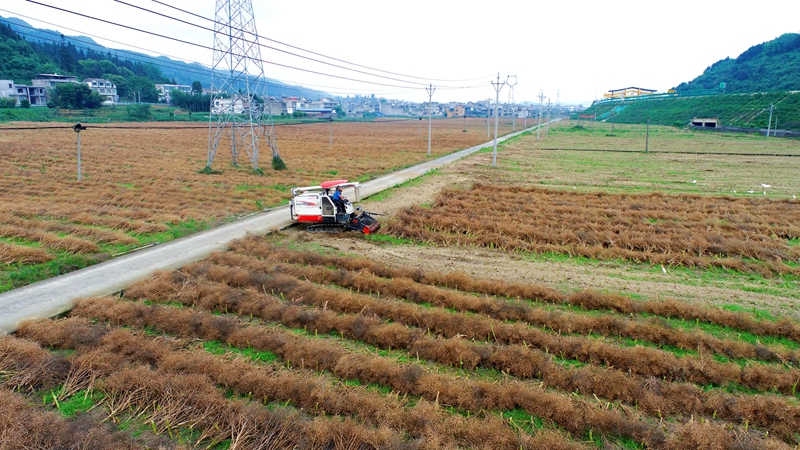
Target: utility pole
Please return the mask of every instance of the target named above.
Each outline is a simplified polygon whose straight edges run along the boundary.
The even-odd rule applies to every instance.
[[[333,119],[332,114],[330,118],[329,117],[330,125],[330,149],[332,149],[333,135]]]
[[[497,141],[498,127],[499,92],[505,84],[505,82],[500,83],[499,78],[499,71],[497,77],[497,82],[492,82],[493,87],[496,91],[495,114],[495,122],[494,141],[492,161],[492,167],[496,168]]]
[[[537,140],[540,140],[540,133],[542,117],[542,110],[544,95],[543,90],[540,89],[539,98],[540,102],[539,113],[538,121],[537,134]]]
[[[427,156],[431,157],[431,132],[432,128],[431,124],[432,106],[432,96],[436,88],[429,84],[429,87],[425,88],[429,96],[428,116],[429,120],[428,139],[428,145]]]
[[[75,124],[72,129],[77,133],[77,177],[78,181],[82,181],[82,175],[81,154],[81,141],[80,132],[87,129],[79,123]]]
[[[770,108],[770,112],[768,126],[766,137],[769,137],[770,135],[770,129],[772,120],[772,116],[774,107],[774,105],[775,104],[771,103]]]

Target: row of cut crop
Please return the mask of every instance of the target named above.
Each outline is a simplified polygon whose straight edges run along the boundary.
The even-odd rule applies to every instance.
[[[688,196],[591,194],[553,191],[544,189],[477,185],[470,190],[443,190],[430,208],[416,206],[403,209],[387,223],[386,231],[396,236],[445,245],[474,245],[512,250],[563,253],[601,259],[621,259],[667,265],[714,267],[755,271],[769,275],[773,273],[800,273],[799,269],[785,263],[800,260],[800,249],[788,246],[788,241],[800,236],[796,204],[793,200],[776,201]]]
[[[204,263],[197,263],[184,268],[205,277],[237,285],[249,285],[314,302],[318,308],[326,304],[342,312],[353,313],[365,310],[384,318],[447,336],[463,335],[475,339],[489,339],[508,344],[528,345],[586,363],[608,365],[632,374],[662,378],[669,380],[718,385],[734,383],[762,391],[774,390],[786,394],[793,393],[800,378],[800,370],[758,364],[743,368],[734,363],[724,363],[701,357],[678,357],[663,350],[639,346],[627,348],[587,337],[560,335],[523,324],[507,324],[493,319],[448,312],[440,309],[429,309],[404,303],[382,301],[369,296],[328,290],[306,281],[280,274],[288,269],[253,260],[258,270],[248,270],[238,267],[217,267]],[[242,260],[238,259],[235,264],[241,266]]]
[[[659,426],[641,421],[638,414],[626,417],[633,412],[615,408],[608,411],[606,406],[543,389],[538,385],[513,380],[494,382],[473,380],[427,371],[413,364],[399,364],[384,357],[355,354],[325,340],[301,337],[275,328],[249,326],[235,331],[227,340],[231,345],[251,347],[276,353],[283,359],[317,370],[330,370],[341,378],[358,380],[363,383],[380,383],[403,395],[414,395],[439,404],[454,406],[478,415],[485,410],[507,410],[522,409],[531,415],[551,421],[578,436],[586,435],[590,430],[608,435],[624,435],[655,446],[665,438]],[[165,332],[187,331],[191,337],[204,338],[204,327],[188,328],[199,320],[189,321],[173,311],[160,312],[156,307],[123,303],[106,308],[103,319],[126,318],[126,325],[141,322],[154,326],[158,316],[164,317],[163,326],[171,325]],[[240,298],[242,309],[239,313],[245,317],[252,309],[267,311],[275,308],[268,305],[246,302]],[[217,290],[200,288],[211,296],[207,301],[212,303],[229,294]],[[97,305],[85,304],[82,308],[91,308],[91,315],[99,315]]]
[[[702,414],[770,428],[771,432],[790,437],[800,423],[800,411],[790,402],[776,396],[737,396],[715,392],[706,393],[698,387],[688,384],[659,381],[647,376],[639,376],[589,367],[567,370],[552,361],[551,356],[544,351],[530,348],[527,342],[504,346],[480,345],[461,339],[438,340],[429,338],[417,330],[385,324],[379,319],[371,319],[372,314],[384,319],[389,318],[410,325],[400,317],[387,312],[393,302],[383,299],[380,303],[389,305],[381,309],[372,304],[350,304],[347,309],[351,311],[360,309],[360,314],[352,317],[317,311],[288,312],[288,304],[283,310],[274,305],[269,308],[270,315],[258,315],[264,320],[279,320],[288,326],[299,327],[323,333],[333,331],[386,348],[401,348],[416,356],[461,368],[489,367],[523,378],[534,377],[541,378],[545,385],[571,392],[577,392],[635,404],[643,411],[655,414]],[[413,315],[418,325],[423,327],[435,321],[443,323],[437,331],[450,336],[473,338],[469,321],[463,318],[454,324],[436,314],[433,320],[429,320],[430,312],[417,309]],[[335,311],[342,311],[335,293],[314,292],[308,288],[281,290],[280,295],[319,306]],[[226,271],[207,266],[193,265],[183,269],[189,272],[212,278],[227,284],[240,284],[248,279],[240,269],[231,268]],[[176,298],[190,304],[194,301],[192,295],[200,289],[186,279],[179,283],[181,293]],[[277,275],[266,284],[261,284],[260,289],[270,290],[278,286],[287,287],[293,285],[291,281]],[[506,333],[502,324],[496,324],[492,338],[504,342]],[[763,383],[764,373],[756,369],[746,375],[748,379],[758,379]],[[236,308],[238,303],[217,305],[217,308]],[[286,267],[276,267],[276,272],[289,273]],[[139,288],[128,295],[141,296]],[[783,411],[779,421],[774,411]],[[154,284],[161,287],[163,293],[163,280]]]
[[[96,390],[104,394],[103,403],[106,419],[115,419],[131,414],[135,416],[144,415],[156,434],[179,433],[181,429],[193,429],[201,432],[196,442],[214,443],[229,439],[233,448],[240,446],[250,448],[269,443],[280,448],[287,446],[317,447],[343,440],[348,445],[335,445],[336,448],[360,448],[365,444],[370,448],[402,448],[402,439],[390,430],[359,425],[353,420],[328,419],[322,416],[310,422],[300,414],[287,411],[282,408],[271,410],[247,402],[248,391],[242,392],[243,400],[227,400],[215,386],[215,382],[203,371],[214,367],[196,366],[194,371],[188,371],[185,362],[213,363],[229,377],[238,375],[224,368],[230,361],[216,357],[198,360],[192,358],[192,353],[175,347],[178,342],[161,339],[145,339],[128,331],[90,325],[84,321],[69,319],[61,322],[45,321],[24,326],[20,331],[22,336],[75,351],[67,362],[72,366],[58,392],[77,389]],[[253,368],[252,374],[260,373]]]
[[[717,393],[706,394],[691,385],[674,384],[646,378],[629,378],[618,372],[588,368],[566,371],[542,352],[536,357],[523,345],[494,348],[490,346],[472,353],[473,344],[462,339],[432,340],[412,330],[383,323],[379,320],[370,318],[374,313],[373,308],[364,308],[361,315],[353,317],[338,315],[330,311],[304,310],[290,304],[282,306],[256,293],[275,286],[270,284],[260,285],[253,292],[232,290],[227,284],[247,283],[248,276],[239,269],[224,270],[193,266],[183,270],[192,271],[199,269],[201,273],[222,279],[225,283],[216,286],[190,279],[180,273],[164,273],[151,283],[135,286],[125,294],[134,297],[177,301],[220,311],[229,311],[261,318],[265,320],[278,320],[287,325],[322,333],[333,331],[384,347],[403,348],[403,339],[413,339],[408,345],[411,356],[427,358],[457,367],[470,368],[481,362],[488,367],[504,367],[506,373],[525,376],[545,371],[544,384],[571,392],[581,392],[625,400],[654,415],[675,412],[721,418],[725,417],[743,423],[742,414],[751,425],[766,426],[773,433],[791,436],[797,422],[797,412],[791,403],[775,396],[744,397]],[[301,295],[297,292],[279,291],[288,298],[320,304],[308,290],[303,290]],[[329,294],[323,306],[329,309],[336,309]],[[782,411],[787,415],[776,421],[775,411]],[[291,280],[276,280],[279,285],[290,286]]]
[[[698,330],[688,331],[673,327],[656,318],[642,319],[614,314],[588,315],[583,313],[536,308],[522,302],[479,297],[418,283],[408,278],[385,279],[357,272],[347,272],[317,266],[313,267],[291,267],[286,271],[297,277],[324,284],[332,283],[364,293],[384,293],[414,301],[457,310],[461,312],[473,312],[504,321],[522,321],[561,333],[586,335],[590,333],[622,337],[649,342],[662,346],[672,346],[691,351],[711,352],[727,358],[741,358],[779,362],[796,366],[800,365],[800,351],[747,343],[730,339],[721,339]],[[248,256],[212,255],[210,261],[230,266],[252,267],[258,270]]]
[[[230,246],[235,252],[274,260],[318,266],[332,266],[351,271],[365,271],[386,278],[408,278],[423,284],[440,286],[473,293],[508,297],[540,302],[569,305],[596,311],[609,310],[628,315],[649,314],[692,321],[700,321],[747,332],[760,336],[770,336],[788,338],[800,344],[800,324],[787,318],[780,318],[774,321],[757,319],[750,313],[742,311],[730,311],[714,307],[709,307],[674,299],[636,300],[623,295],[586,290],[565,294],[543,285],[512,283],[504,281],[477,278],[458,272],[443,273],[422,271],[405,268],[390,268],[378,261],[355,257],[327,256],[312,252],[305,252],[277,246],[253,236],[236,241]]]
[[[423,442],[446,444],[451,441],[472,447],[499,448],[536,448],[536,442],[556,444],[556,448],[576,448],[557,431],[544,430],[532,437],[509,432],[507,425],[489,416],[485,417],[477,411],[471,418],[444,414],[439,405],[447,395],[447,391],[428,401],[423,400],[402,409],[397,397],[380,399],[359,388],[340,386],[332,388],[325,383],[307,381],[304,376],[278,372],[265,379],[256,369],[247,369],[239,362],[234,368],[216,369],[217,363],[207,361],[209,357],[196,353],[192,356],[184,354],[177,355],[168,362],[159,357],[152,362],[160,366],[179,367],[181,371],[208,373],[218,383],[267,400],[276,399],[289,400],[307,410],[319,413],[323,410],[357,415],[377,425],[400,429]],[[234,320],[188,310],[178,310],[117,301],[110,298],[100,298],[86,301],[78,305],[74,313],[81,316],[94,317],[129,326],[141,327],[145,326],[183,337],[206,339],[225,337],[229,345],[241,348],[253,348],[274,352],[293,366],[358,374],[356,368],[364,361],[354,355],[348,356],[318,340],[305,340],[274,328],[237,325]],[[202,360],[209,363],[196,365],[191,362]],[[437,445],[424,444],[424,448],[437,448]],[[361,380],[367,383],[378,380]],[[62,341],[59,335],[54,341]]]

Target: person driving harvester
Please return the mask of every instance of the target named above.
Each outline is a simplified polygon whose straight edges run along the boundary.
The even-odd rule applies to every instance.
[[[346,211],[345,206],[346,197],[342,196],[342,188],[339,186],[337,186],[336,190],[332,197],[332,200],[337,209],[337,213],[343,213]]]

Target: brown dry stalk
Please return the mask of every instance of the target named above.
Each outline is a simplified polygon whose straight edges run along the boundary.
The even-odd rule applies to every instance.
[[[800,269],[788,266],[784,262],[797,260],[800,254],[786,242],[800,236],[800,214],[791,200],[779,201],[681,195],[671,196],[658,193],[640,195],[572,192],[533,188],[495,186],[487,187],[477,184],[468,190],[443,190],[431,208],[410,207],[400,211],[386,225],[386,232],[402,237],[437,243],[484,246],[513,250],[544,252],[551,251],[601,259],[624,259],[655,264],[709,267],[713,266],[758,272],[767,275],[778,273],[800,274]],[[744,259],[758,259],[761,263],[748,262]]]
[[[60,384],[66,379],[70,368],[68,363],[61,359],[55,357],[35,343],[7,336],[0,336],[0,385],[10,389],[32,392],[36,390],[52,388]]]
[[[36,264],[52,260],[54,257],[45,250],[40,248],[10,244],[0,242],[0,263],[9,264],[19,263],[24,264]]]
[[[261,430],[271,431],[267,436],[285,436],[289,430],[304,430],[309,422],[296,415],[283,415],[279,412],[265,415],[254,408],[243,403],[224,400],[209,379],[208,375],[218,375],[217,383],[235,380],[243,387],[241,394],[249,397],[260,383],[270,378],[258,368],[208,355],[204,352],[179,350],[181,343],[161,338],[145,338],[124,330],[113,329],[91,324],[84,319],[70,318],[65,320],[29,322],[23,325],[20,334],[43,343],[58,342],[59,347],[79,350],[71,357],[74,366],[79,366],[98,380],[96,386],[107,395],[106,402],[110,418],[122,414],[143,415],[159,434],[179,428],[196,428],[205,430],[205,436],[212,441],[218,442],[227,438],[234,438],[246,443],[257,437],[241,433],[242,429],[234,424],[251,423]],[[373,429],[342,424],[337,420],[316,421],[316,425],[329,433],[315,432],[316,438],[322,442],[331,441],[342,435],[354,440],[354,449],[362,442],[374,442],[371,448],[395,447],[399,440],[397,436],[380,427]],[[141,364],[159,366],[158,373],[153,373]],[[272,380],[273,387],[286,380],[285,378]],[[80,334],[87,333],[94,337],[90,342]],[[272,424],[273,428],[265,427],[264,419]],[[157,383],[147,378],[158,378]],[[291,441],[300,446],[301,441]]]
[[[474,339],[494,340],[500,343],[531,346],[543,351],[548,351],[567,359],[576,359],[586,363],[607,365],[639,376],[662,378],[673,381],[687,381],[703,385],[734,383],[762,391],[776,390],[785,394],[793,393],[800,378],[800,370],[757,364],[743,369],[734,363],[720,363],[705,357],[678,357],[664,350],[639,346],[626,348],[587,337],[555,335],[520,323],[508,324],[492,319],[425,308],[401,302],[390,302],[365,295],[349,294],[315,286],[311,283],[280,275],[282,270],[291,273],[292,269],[252,260],[252,267],[247,269],[210,266],[206,263],[196,263],[184,268],[196,275],[240,286],[253,286],[259,289],[273,290],[289,298],[299,298],[321,308],[325,304],[342,312],[371,314],[449,337],[462,334]],[[239,266],[247,262],[230,254],[218,254],[215,258],[234,258]]]
[[[655,300],[635,300],[629,297],[587,290],[565,295],[550,288],[533,284],[519,284],[477,278],[458,272],[445,273],[424,272],[405,268],[389,268],[379,262],[361,258],[328,256],[275,246],[255,237],[247,237],[232,243],[231,249],[236,252],[274,260],[318,266],[333,266],[352,271],[367,271],[377,276],[388,278],[409,278],[421,283],[446,287],[468,292],[517,298],[541,302],[564,303],[592,310],[610,310],[625,314],[648,313],[667,317],[701,321],[749,332],[759,336],[771,336],[784,337],[800,343],[800,324],[786,318],[773,321],[757,320],[751,313],[727,311],[720,308],[707,307],[673,299]]]
[[[99,248],[95,243],[82,239],[69,236],[61,237],[55,234],[12,225],[2,225],[0,228],[0,236],[21,239],[33,242],[37,242],[51,249],[64,250],[68,252],[77,254],[98,252]]]
[[[120,433],[111,432],[102,425],[81,418],[66,420],[57,413],[40,409],[31,405],[24,397],[0,388],[0,448],[10,450],[45,449],[113,449],[117,450],[146,448],[133,443]]]
[[[647,401],[647,395],[661,397],[668,402],[683,402],[694,405],[689,411],[693,414],[703,413],[703,401],[709,406],[705,411],[709,417],[714,415],[744,422],[741,418],[742,413],[747,414],[751,424],[769,428],[771,432],[790,438],[798,421],[796,409],[782,399],[775,397],[755,396],[751,398],[712,393],[705,396],[700,394],[700,390],[692,387],[662,383],[652,380],[647,380],[648,389],[643,392],[642,402]],[[231,310],[243,315],[251,314],[270,320],[280,320],[287,325],[315,329],[314,312],[291,311],[287,308],[282,309],[267,302],[255,307],[246,306],[252,301],[246,293],[237,293],[224,285],[214,289],[198,285],[188,285],[181,275],[165,273],[154,284],[160,294],[165,295],[165,299],[176,299],[169,295],[169,291],[164,282],[173,277],[177,285],[174,291],[180,290],[181,294],[188,294],[182,301],[200,306],[215,306],[220,309]],[[554,376],[545,384],[579,380],[583,383],[592,383],[593,378],[574,374],[558,380]],[[598,384],[624,389],[630,382],[616,383],[620,380],[595,379],[594,387]],[[368,320],[363,319],[358,322],[361,329],[361,339],[371,340],[367,337],[375,335],[367,325]],[[520,354],[508,354],[507,358],[516,362],[523,361],[530,357]],[[145,292],[146,286],[138,286],[128,294],[146,296]],[[453,347],[445,347],[443,352],[457,353]],[[302,324],[293,324],[291,320],[302,317]],[[774,416],[777,410],[782,411],[780,421]],[[333,327],[329,324],[319,331],[326,332]],[[669,405],[658,413],[668,414]],[[233,303],[224,304],[226,298]],[[695,397],[691,401],[688,397]],[[764,406],[752,408],[756,405]]]
[[[447,413],[438,405],[422,401],[411,408],[396,396],[380,396],[361,387],[350,387],[300,369],[288,370],[270,366],[264,367],[247,362],[240,358],[230,358],[211,355],[203,351],[169,350],[158,356],[155,361],[143,356],[140,349],[163,345],[163,340],[138,335],[125,330],[110,330],[98,325],[90,325],[88,320],[74,317],[66,320],[37,322],[26,324],[22,332],[26,338],[44,342],[59,341],[62,348],[74,348],[80,344],[70,337],[86,333],[111,332],[90,352],[84,353],[78,360],[91,356],[101,359],[100,354],[130,355],[125,362],[115,361],[114,366],[119,367],[135,362],[144,362],[156,365],[162,370],[172,373],[207,375],[218,385],[244,396],[260,399],[265,403],[290,400],[294,406],[317,415],[346,415],[363,419],[367,425],[399,429],[421,442],[436,441],[443,445],[456,445],[474,448],[483,446],[487,448],[519,448],[528,439],[511,431],[503,421],[490,417],[468,419]],[[560,447],[569,447],[569,441],[562,440]]]
[[[796,366],[800,365],[800,352],[727,339],[720,339],[701,331],[687,331],[670,326],[655,318],[640,320],[635,317],[623,316],[616,314],[590,315],[561,311],[547,311],[522,302],[468,295],[418,283],[408,278],[383,279],[371,274],[332,269],[316,266],[280,266],[293,276],[320,284],[334,284],[363,293],[389,294],[419,303],[427,303],[464,312],[469,311],[504,321],[521,321],[551,329],[559,333],[574,334],[595,334],[624,337],[691,350],[699,350],[715,353],[730,358],[762,359],[767,361],[787,363]],[[255,270],[263,269],[262,263],[253,261],[250,257],[226,253],[210,255],[209,262],[234,267],[249,267]]]
[[[553,421],[572,433],[582,434],[592,429],[599,433],[625,435],[650,445],[658,445],[665,438],[659,428],[637,419],[635,414],[630,419],[619,409],[608,410],[603,406],[567,395],[555,393],[517,381],[495,383],[457,379],[451,376],[428,373],[413,365],[399,365],[383,357],[352,354],[331,343],[295,335],[272,327],[251,326],[235,328],[226,341],[231,345],[271,351],[287,361],[320,370],[329,370],[342,378],[359,380],[363,383],[379,383],[390,387],[401,394],[417,395],[431,402],[457,406],[477,414],[484,410],[521,408],[536,416]],[[74,310],[76,314],[125,324],[131,326],[157,326],[165,332],[205,339],[220,336],[221,330],[230,330],[229,325],[215,327],[211,324],[221,319],[210,314],[122,302],[116,302],[112,299],[93,299],[80,303]]]
[[[219,286],[217,290],[205,288],[202,282],[189,286],[184,280],[178,299],[186,304],[227,311],[232,310],[241,315],[253,315],[265,320],[280,320],[284,325],[325,333],[336,331],[343,335],[385,348],[406,349],[410,354],[451,366],[472,369],[478,366],[491,367],[509,374],[525,378],[540,377],[545,385],[566,391],[598,395],[606,399],[624,401],[652,415],[673,414],[716,416],[723,419],[760,426],[778,435],[791,438],[794,429],[800,426],[800,409],[793,403],[777,396],[736,396],[715,391],[706,393],[698,387],[683,383],[673,383],[651,378],[591,367],[568,370],[552,361],[551,355],[524,345],[483,346],[461,339],[440,340],[432,338],[417,330],[383,322],[371,316],[376,313],[374,305],[362,307],[359,315],[337,315],[333,311],[339,310],[335,294],[315,295],[308,290],[303,290],[304,295],[292,298],[318,306],[324,298],[324,306],[332,311],[301,311],[295,306],[240,293],[226,286]],[[458,322],[465,328],[451,327],[444,331],[450,335],[465,333],[470,325]],[[144,298],[155,299],[135,286],[128,295]],[[220,277],[220,271],[202,267],[205,276]],[[166,272],[160,282],[155,283],[164,296],[163,279],[171,276]],[[424,321],[425,312],[413,313],[415,320]],[[165,295],[162,300],[175,300],[175,296]],[[292,282],[277,280],[286,286]],[[206,296],[211,297],[211,304],[204,300]],[[257,303],[254,307],[245,306],[251,302]],[[242,271],[230,269],[240,276]],[[391,303],[382,299],[381,304]]]

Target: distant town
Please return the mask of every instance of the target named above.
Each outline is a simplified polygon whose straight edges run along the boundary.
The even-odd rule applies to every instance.
[[[494,114],[494,104],[488,100],[473,102],[422,103],[381,98],[373,96],[348,97],[337,99],[326,98],[310,99],[299,97],[270,97],[266,106],[272,115],[303,115],[312,117],[329,118],[344,114],[346,117],[383,116],[405,116],[464,117],[486,117]],[[75,76],[52,74],[37,74],[32,77],[30,85],[15,83],[11,80],[0,80],[0,97],[16,99],[18,106],[27,102],[31,107],[47,107],[51,90],[61,83],[83,83],[104,98],[104,105],[121,104],[115,83],[109,80],[98,78],[87,78],[79,81]],[[245,97],[237,98],[230,97],[226,98],[213,96],[218,92],[203,87],[201,94],[212,96],[211,114],[227,113],[232,109],[234,113],[244,111],[247,107]],[[525,103],[515,104],[501,103],[498,107],[498,114],[502,117],[514,117],[522,118],[539,116],[540,104]],[[176,84],[154,84],[159,93],[159,104],[172,104],[172,96],[175,91],[190,95],[193,91],[192,85]],[[551,105],[548,108],[551,114],[567,114],[584,110],[584,105]],[[543,104],[542,109],[543,114],[547,114],[548,104]]]

